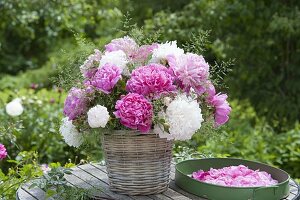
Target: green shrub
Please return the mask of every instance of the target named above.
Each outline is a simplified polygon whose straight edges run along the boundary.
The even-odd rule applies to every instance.
[[[38,89],[45,88],[52,88],[54,84],[53,82],[53,78],[59,75],[58,68],[62,67],[66,67],[76,57],[80,57],[84,58],[88,55],[92,53],[95,46],[92,42],[85,41],[77,34],[71,38],[73,39],[67,39],[60,45],[54,48],[53,52],[49,53],[49,59],[42,67],[38,69],[29,70],[20,73],[16,76],[10,75],[4,75],[0,80],[0,90],[10,89],[13,90],[26,88],[30,88],[32,84],[38,84]],[[105,42],[110,38],[104,38],[96,41],[97,44]],[[76,66],[79,70],[80,62],[78,62]],[[85,60],[81,59],[80,61],[83,62]]]
[[[14,159],[6,159],[11,165],[8,172],[6,173],[0,169],[0,200],[7,200],[16,199],[16,193],[18,189],[22,184],[30,182],[29,188],[34,188],[34,186],[38,186],[45,191],[47,195],[47,199],[55,194],[60,194],[60,199],[82,199],[87,199],[88,189],[87,191],[81,188],[71,187],[65,183],[67,183],[63,175],[66,174],[70,174],[71,169],[68,169],[75,166],[75,163],[67,162],[62,168],[60,163],[51,163],[48,165],[44,165],[44,166],[39,163],[39,158],[37,152],[31,151],[23,151],[18,153],[17,157]]]
[[[30,180],[38,177],[42,175],[43,174],[39,164],[38,165],[37,159],[38,157],[36,152],[29,152],[23,151],[25,152],[21,152],[17,155],[16,159],[6,161],[12,163],[12,166],[7,173],[4,173],[0,167],[0,199],[7,200],[16,199],[15,194],[16,196],[16,192],[20,185]],[[0,163],[2,162],[1,160]]]
[[[11,158],[15,158],[20,151],[35,151],[39,152],[39,158],[41,163],[58,162],[65,163],[70,159],[75,162],[81,159],[88,159],[95,154],[97,160],[101,160],[101,153],[99,143],[101,141],[94,141],[90,149],[91,150],[82,149],[80,150],[67,146],[58,131],[61,118],[62,118],[62,111],[65,93],[61,93],[59,89],[55,89],[50,91],[44,89],[37,91],[30,89],[24,89],[17,92],[6,90],[4,92],[0,92],[0,131],[1,141],[7,148],[8,153]],[[21,98],[24,109],[23,113],[17,117],[12,117],[7,114],[5,110],[5,104],[16,97]],[[7,170],[9,163],[3,162],[0,163],[1,168]]]
[[[67,38],[72,38],[74,33],[80,33],[91,39],[102,37],[111,37],[116,31],[120,24],[122,13],[115,7],[122,3],[118,1],[104,1],[68,0],[62,1],[27,0],[8,0],[4,1],[0,1],[0,9],[1,15],[0,28],[0,74],[16,74],[27,69],[32,69],[39,68],[49,59],[49,53],[53,52],[54,48],[65,42]]]
[[[272,151],[273,151],[275,155],[275,159],[274,163],[279,166],[288,171],[292,176],[293,177],[298,178],[300,182],[300,126],[298,123],[296,127],[296,128],[289,131],[285,133],[281,134],[277,137],[273,137],[272,139],[277,138],[275,140],[275,144],[272,145]],[[271,142],[270,145],[272,144]]]

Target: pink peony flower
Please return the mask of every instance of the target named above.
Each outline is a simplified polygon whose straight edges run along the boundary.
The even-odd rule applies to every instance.
[[[84,73],[84,77],[89,79],[93,77],[97,71],[97,68],[93,68],[88,70]]]
[[[85,95],[85,91],[84,90],[73,87],[69,92],[64,104],[64,115],[68,117],[70,121],[76,118],[80,115],[84,113],[87,109],[87,99]]]
[[[231,111],[231,106],[230,108],[229,104],[226,99],[227,99],[227,95],[225,94],[221,94],[219,93],[209,98],[208,99],[208,103],[213,106],[215,107],[215,122],[217,126],[219,126],[225,124],[229,119],[229,115]]]
[[[126,55],[130,58],[132,57],[135,52],[138,48],[138,46],[136,42],[131,38],[127,36],[124,36],[126,37],[115,39],[113,39],[109,44],[105,45],[105,48],[107,52],[117,51],[120,50],[124,51]]]
[[[231,112],[231,108],[226,100],[221,106],[217,106],[216,108],[215,117],[215,121],[217,125],[222,125],[226,123],[229,119],[229,113]],[[227,95],[226,96],[227,98]]]
[[[158,44],[155,43],[151,45],[144,45],[140,47],[136,50],[132,56],[132,58],[131,58],[133,62],[144,63],[146,62],[149,57],[153,52],[154,49],[158,48]]]
[[[194,172],[193,171],[192,177],[197,180],[204,182],[209,183],[226,186],[235,187],[257,187],[274,185],[278,183],[278,181],[273,179],[272,179],[271,175],[266,172],[262,171],[249,169],[249,168],[243,165],[238,165],[240,166],[234,166],[226,167],[219,169],[214,169],[212,168],[208,171],[198,170],[200,171]]]
[[[88,80],[84,81],[84,83],[85,87],[86,85],[85,92],[87,95],[91,95],[94,94],[95,90],[93,86],[90,85]]]
[[[204,93],[205,92],[205,88],[204,86],[209,76],[209,66],[205,61],[203,57],[195,54],[189,53],[175,57],[174,55],[171,55],[167,57],[168,63],[173,71],[179,83],[179,86],[182,86],[185,91],[189,92],[191,88],[192,88],[200,95]]]
[[[209,81],[207,81],[206,88],[206,92],[208,96],[208,99],[212,98],[216,93],[216,91],[214,85]]]
[[[175,85],[173,85],[174,78],[171,74],[170,70],[164,66],[159,64],[148,64],[150,65],[140,67],[136,69],[132,72],[131,77],[127,82],[126,89],[127,91],[143,95],[144,96],[150,98],[158,98],[163,94],[169,93],[175,90],[176,89]]]
[[[117,101],[115,106],[116,110],[113,114],[118,118],[120,118],[120,122],[125,126],[132,129],[137,129],[141,131],[142,132],[147,132],[150,130],[152,121],[153,112],[153,108],[150,102],[141,95],[134,93],[130,93],[122,97],[122,99]]]
[[[2,144],[0,144],[0,160],[1,160],[5,159],[7,155],[7,151],[4,145]]]
[[[104,67],[98,69],[93,77],[89,80],[85,82],[85,85],[89,86],[93,86],[97,89],[107,94],[109,94],[112,90],[121,77],[121,74],[122,72],[120,68],[114,65],[107,63],[103,66]]]
[[[207,101],[211,106],[215,107],[215,113],[214,115],[216,126],[219,126],[225,124],[229,119],[229,115],[231,111],[231,108],[229,104],[226,99],[227,99],[227,95],[225,94],[219,94],[221,93],[216,94],[216,92],[215,88],[211,82],[209,80],[207,83],[206,94],[207,92]]]

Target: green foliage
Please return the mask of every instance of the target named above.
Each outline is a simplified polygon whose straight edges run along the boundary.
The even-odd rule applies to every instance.
[[[122,2],[122,6],[120,6],[120,10],[124,13],[129,13],[132,17],[133,22],[139,24],[137,25],[142,26],[144,24],[144,20],[147,19],[152,18],[154,14],[160,11],[164,10],[168,10],[173,12],[181,9],[186,5],[192,1],[190,0],[175,0],[177,1],[169,0],[163,0],[165,1],[157,0],[146,0],[142,1],[138,0],[123,0]]]
[[[174,12],[170,11],[161,11],[155,14],[154,18],[150,18],[145,21],[145,31],[153,33],[160,29],[164,40],[177,40],[183,44],[193,37],[191,33],[200,32],[204,30],[210,30],[210,36],[211,44],[208,45],[209,51],[205,52],[205,57],[209,60],[216,60],[219,62],[224,59],[235,58],[236,68],[226,80],[230,90],[230,96],[234,98],[243,99],[249,99],[259,116],[265,116],[268,123],[278,131],[285,131],[293,127],[295,121],[300,120],[299,99],[299,78],[300,72],[299,67],[300,59],[297,55],[300,49],[299,39],[300,35],[300,15],[299,4],[296,0],[288,1],[263,1],[257,0],[253,1],[225,0],[194,0],[182,9]]]
[[[203,31],[201,29],[197,35],[193,33],[192,34],[190,38],[187,42],[182,45],[185,52],[193,52],[196,54],[202,55],[207,49],[210,43],[209,41],[209,37],[210,31]]]
[[[69,39],[64,41],[65,43],[61,44],[54,48],[53,52],[49,53],[49,59],[42,67],[38,69],[28,70],[24,72],[18,74],[18,76],[8,75],[4,75],[0,80],[0,90],[9,89],[13,90],[17,89],[30,88],[32,84],[38,84],[38,89],[43,88],[52,88],[54,84],[56,84],[65,88],[69,88],[71,87],[68,82],[62,80],[72,79],[73,83],[76,79],[82,79],[79,69],[79,67],[87,57],[90,53],[91,54],[96,46],[95,44],[89,41],[78,34],[76,34]],[[101,44],[108,40],[102,37],[102,40],[97,40],[96,43]],[[64,70],[64,73],[60,72]]]
[[[7,148],[8,153],[11,158],[16,158],[18,151],[38,151],[40,162],[45,163],[54,162],[58,161],[64,163],[69,159],[74,161],[82,159],[88,159],[92,156],[95,156],[98,161],[102,158],[100,150],[99,141],[94,141],[93,145],[90,150],[84,149],[80,150],[67,146],[58,131],[59,127],[58,125],[62,116],[63,101],[66,95],[58,89],[55,89],[51,91],[44,89],[37,91],[30,89],[24,89],[16,92],[7,90],[3,92],[0,92],[0,133],[1,141]],[[24,112],[18,117],[10,117],[5,111],[5,104],[17,97],[21,97],[24,108]],[[0,165],[3,170],[6,172],[10,164],[4,161],[2,161]]]
[[[9,0],[0,2],[1,21],[0,24],[0,54],[1,58],[0,65],[0,69],[1,73],[15,74],[21,70],[37,68],[47,61],[49,53],[53,50],[54,47],[58,46],[62,43],[66,42],[65,38],[71,38],[74,32],[84,34],[89,38],[110,37],[114,33],[120,22],[122,15],[120,11],[114,7],[120,4],[117,0],[113,2],[106,0],[102,1],[68,0],[62,2],[54,0],[47,1],[45,0]]]
[[[76,41],[73,37],[72,39],[64,40],[65,42],[55,47],[52,52],[48,54],[49,58],[47,62],[40,68],[31,70],[28,70],[24,72],[19,73],[18,76],[8,75],[4,75],[0,80],[0,90],[8,89],[15,90],[17,89],[30,88],[32,84],[38,84],[38,88],[51,88],[53,85],[52,78],[57,76],[58,72],[57,71],[58,66],[63,65],[69,61],[66,56],[61,56],[63,53],[72,51],[77,48]]]
[[[90,190],[81,188],[74,186],[69,185],[65,177],[65,175],[70,175],[72,171],[72,169],[59,166],[53,164],[51,165],[50,166],[51,170],[46,173],[45,173],[40,177],[32,182],[30,188],[32,188],[36,187],[40,188],[46,192],[46,197],[47,199],[51,197],[56,198],[54,199],[65,200],[69,199],[76,200],[85,200],[89,199],[88,196],[90,195],[93,190],[91,188]]]
[[[0,88],[1,90],[8,89],[13,89],[11,90],[25,88],[30,88],[31,84],[38,84],[38,88],[48,87],[52,86],[52,84],[48,78],[55,75],[53,68],[49,65],[45,65],[47,66],[38,69],[30,70],[27,71],[23,73],[21,73],[17,76],[7,75],[3,76],[0,80]]]
[[[282,134],[277,138],[276,137],[276,142],[273,146],[273,150],[275,154],[275,159],[274,163],[279,166],[280,166],[285,169],[291,174],[299,179],[300,175],[300,126],[298,123],[295,128],[287,132]]]
[[[47,198],[55,195],[59,199],[68,199],[69,196],[72,199],[87,199],[87,197],[91,192],[93,190],[84,190],[80,188],[72,187],[66,185],[67,183],[64,177],[65,174],[70,174],[71,170],[70,167],[74,167],[76,165],[72,163],[66,163],[65,167],[61,167],[61,163],[53,163],[49,164],[51,170],[47,172],[43,172],[41,166],[38,161],[38,153],[33,151],[23,151],[17,154],[16,159],[7,160],[7,162],[12,164],[7,173],[0,169],[0,199],[6,200],[15,199],[16,192],[19,187],[23,184],[31,182],[30,188],[38,186],[42,189],[46,191]],[[54,190],[55,187],[58,190]]]
[[[0,169],[0,198],[4,200],[16,199],[15,194],[20,185],[30,180],[31,179],[38,177],[42,175],[42,171],[40,167],[37,162],[37,157],[38,157],[36,152],[31,152],[23,151],[25,152],[20,152],[17,156],[15,160],[7,160],[13,165],[6,174]]]
[[[67,90],[69,90],[71,87],[80,86],[80,82],[82,82],[83,78],[82,76],[79,68],[84,62],[87,59],[88,55],[92,54],[94,49],[97,48],[95,44],[82,37],[78,35],[75,35],[76,42],[76,46],[75,44],[72,49],[67,49],[69,50],[63,49],[60,53],[60,58],[62,58],[62,62],[57,63],[56,74],[58,75],[52,77],[52,81],[57,85]]]

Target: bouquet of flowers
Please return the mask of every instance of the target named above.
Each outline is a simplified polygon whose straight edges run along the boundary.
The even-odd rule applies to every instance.
[[[64,106],[64,113],[65,117],[59,130],[67,143],[72,146],[78,147],[83,143],[86,130],[95,128],[116,130],[129,129],[139,130],[142,134],[154,133],[169,140],[188,140],[201,129],[202,124],[213,121],[214,128],[222,125],[228,121],[231,108],[228,103],[226,94],[217,93],[210,77],[210,67],[202,55],[186,52],[177,46],[176,41],[139,46],[131,37],[127,36],[115,39],[105,46],[104,52],[96,49],[79,68],[84,80],[69,90]]]

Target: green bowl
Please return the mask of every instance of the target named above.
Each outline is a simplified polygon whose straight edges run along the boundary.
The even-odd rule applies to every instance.
[[[284,171],[280,169],[272,167],[268,165],[262,163],[251,161],[239,159],[229,158],[206,158],[204,159],[187,160],[176,164],[175,183],[181,188],[186,191],[195,195],[206,198],[212,200],[278,200],[287,197],[289,194],[289,182],[290,178],[288,174]],[[253,170],[261,170],[271,174],[272,178],[278,181],[278,184],[272,186],[264,187],[229,187],[207,183],[201,182],[190,177],[192,173],[201,169],[206,171],[212,168],[218,169],[225,167],[232,166],[234,165],[244,165],[248,167]]]

